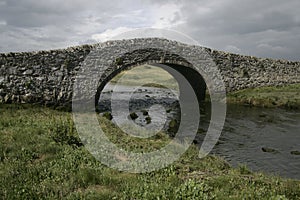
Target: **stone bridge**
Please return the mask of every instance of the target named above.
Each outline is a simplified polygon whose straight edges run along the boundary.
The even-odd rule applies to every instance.
[[[143,64],[163,64],[175,70],[184,76],[191,84],[199,100],[204,99],[206,88],[210,89],[209,92],[218,92],[223,90],[227,92],[235,91],[247,88],[251,88],[263,86],[278,86],[296,83],[300,83],[300,63],[283,60],[277,60],[232,54],[214,50],[198,46],[194,46],[159,38],[147,38],[142,39],[137,39],[113,41],[92,45],[86,45],[57,50],[30,52],[0,54],[0,102],[5,103],[37,103],[52,106],[60,106],[69,107],[72,101],[74,85],[74,81],[79,79],[83,81],[77,86],[90,91],[90,97],[96,103],[104,86],[115,76],[123,70]],[[87,86],[92,84],[89,81],[92,81],[95,88],[90,88]],[[224,87],[217,80],[223,79]],[[93,77],[93,79],[87,80],[87,77]]]

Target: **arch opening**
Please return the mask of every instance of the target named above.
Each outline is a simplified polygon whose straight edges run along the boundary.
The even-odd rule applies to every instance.
[[[200,104],[205,100],[206,94],[206,87],[207,89],[206,83],[204,79],[201,74],[191,67],[173,63],[147,62],[146,62],[142,64],[134,64],[127,66],[121,67],[116,70],[111,72],[107,77],[105,77],[103,81],[99,83],[95,97],[95,105],[96,109],[99,105],[99,102],[101,94],[107,84],[109,83],[116,77],[123,72],[129,71],[130,69],[141,66],[146,65],[154,67],[159,67],[159,65],[165,65],[170,67],[178,72],[186,78],[194,90],[194,91],[197,96],[198,101]],[[174,79],[174,80],[179,81],[172,75],[174,74],[170,74]],[[180,92],[180,84],[178,84],[179,90]]]
[[[112,111],[110,103],[114,87],[124,73],[130,73],[130,71],[135,71],[128,77],[136,80],[130,80],[142,86],[138,90],[139,95],[135,95],[135,97],[139,98],[143,97],[137,101],[130,104],[128,119],[133,120],[138,126],[146,126],[151,123],[153,116],[150,117],[148,113],[152,104],[163,104],[167,113],[168,119],[157,118],[160,120],[165,122],[163,130],[168,132],[170,134],[176,134],[178,126],[180,122],[180,107],[178,99],[175,101],[174,99],[179,98],[183,94],[184,96],[185,88],[179,83],[180,79],[177,78],[175,73],[165,70],[163,66],[170,67],[183,76],[189,83],[192,87],[197,97],[199,108],[202,108],[206,93],[206,85],[204,79],[196,70],[189,66],[189,67],[178,64],[170,63],[149,63],[151,64],[128,66],[120,67],[118,70],[114,71],[99,85],[96,96],[96,102],[95,102],[97,113],[110,113]],[[153,83],[148,81],[147,76],[149,77],[149,71],[153,73],[156,69],[156,73],[152,74]],[[154,114],[159,115],[158,110],[162,109],[158,107],[154,110]],[[129,84],[123,88],[125,92],[131,85],[129,80]],[[151,94],[156,93],[157,99],[153,100]],[[140,68],[140,72],[136,73],[137,68]],[[109,117],[112,121],[112,115],[110,114]],[[144,80],[145,76],[146,73],[146,80]],[[102,98],[103,95],[107,97]]]

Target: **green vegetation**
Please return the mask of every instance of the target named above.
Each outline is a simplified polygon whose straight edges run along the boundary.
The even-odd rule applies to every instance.
[[[291,109],[300,109],[300,84],[293,84],[285,86],[277,87],[263,87],[251,89],[247,89],[227,94],[227,102],[232,103],[244,104],[252,106],[271,107],[279,107]]]
[[[155,172],[143,174],[132,174],[116,171],[101,164],[83,147],[77,134],[71,117],[71,113],[58,111],[41,107],[21,105],[0,105],[0,198],[5,199],[139,199],[264,199],[300,199],[300,181],[283,179],[275,176],[267,176],[260,173],[253,173],[244,166],[235,169],[230,167],[228,163],[219,157],[209,156],[203,159],[198,159],[198,149],[193,144],[188,151],[176,162],[170,166]],[[166,134],[160,133],[150,139],[133,138],[121,132],[117,127],[104,117],[98,117],[103,129],[112,141],[133,151],[152,151],[166,144],[171,139]]]

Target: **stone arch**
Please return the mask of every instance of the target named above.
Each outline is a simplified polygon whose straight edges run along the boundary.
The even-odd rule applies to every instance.
[[[107,83],[120,73],[125,70],[131,69],[131,68],[145,64],[159,64],[166,65],[174,69],[185,77],[193,88],[196,95],[199,103],[205,99],[206,88],[206,84],[204,79],[197,69],[193,65],[177,54],[173,54],[169,52],[165,52],[159,49],[152,48],[148,49],[141,49],[129,52],[120,57],[116,58],[112,65],[108,67],[100,78],[98,83],[97,90],[95,97],[95,106],[97,106],[101,93]],[[180,84],[179,83],[179,90],[182,90],[184,88],[180,88]],[[176,79],[177,78],[173,76]]]
[[[185,101],[180,102],[181,114],[180,125],[174,139],[176,141],[185,141],[181,144],[190,144],[193,140],[199,126],[200,114],[195,108],[197,107],[197,98],[189,98],[193,96],[193,90],[198,96],[198,100],[204,99],[205,89],[207,85],[211,98],[211,122],[207,130],[207,134],[204,139],[199,156],[204,157],[213,147],[219,138],[225,120],[226,108],[222,102],[226,102],[225,91],[225,87],[222,81],[222,76],[210,55],[205,48],[157,38],[138,39],[111,41],[101,44],[88,55],[78,72],[74,82],[72,103],[73,115],[79,133],[84,134],[84,138],[87,139],[87,143],[92,144],[89,149],[91,152],[100,152],[96,155],[100,159],[104,159],[103,163],[111,164],[112,159],[107,159],[107,152],[110,151],[112,156],[118,151],[113,143],[109,142],[100,126],[95,109],[95,103],[98,103],[98,98],[106,83],[123,70],[142,64],[164,64],[170,66],[173,71],[184,76],[185,80],[183,86],[188,89],[184,95],[180,94],[179,99]],[[162,152],[171,152],[175,147],[173,142],[171,142],[161,150]],[[129,108],[128,101],[118,109],[113,109],[119,113]],[[128,152],[129,156],[133,156],[135,161],[140,160],[144,155]],[[155,151],[146,155],[146,162],[150,161],[157,152]],[[177,157],[179,153],[164,155],[164,158]],[[95,150],[95,142],[104,148],[99,151],[97,144]],[[114,115],[119,117],[126,118],[126,112],[125,116],[120,114]],[[194,130],[186,130],[187,126]],[[192,83],[192,89],[187,82]],[[189,145],[184,145],[185,151]],[[106,156],[101,156],[103,152]]]
[[[106,84],[115,76],[122,71],[143,64],[162,64],[167,65],[181,74],[189,82],[197,96],[198,102],[201,102],[205,97],[206,88],[209,90],[210,96],[215,96],[216,98],[210,100],[214,101],[224,97],[225,88],[223,84],[221,74],[206,49],[198,46],[192,46],[169,40],[156,38],[140,39],[113,41],[100,44],[89,53],[78,72],[74,84],[72,102],[82,102],[75,105],[77,106],[84,105],[88,105],[87,109],[91,111],[96,109],[101,92]],[[185,91],[180,88],[180,92]]]

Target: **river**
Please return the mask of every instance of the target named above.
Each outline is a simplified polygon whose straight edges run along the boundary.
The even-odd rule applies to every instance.
[[[219,141],[211,153],[222,157],[233,166],[245,165],[253,171],[257,171],[266,173],[279,175],[287,178],[300,179],[300,155],[296,155],[300,152],[300,111],[277,109],[258,108],[239,105],[227,105],[227,112],[226,121]],[[168,129],[168,122],[177,117],[178,109],[177,103],[178,93],[167,89],[146,87],[142,87],[130,95],[130,104],[129,112],[136,112],[138,117],[135,121],[139,125],[147,127],[148,125],[142,110],[149,108],[150,105],[159,104],[163,105],[166,109],[167,121],[163,129]],[[99,104],[100,112],[105,112],[110,111],[110,100],[112,93],[113,86],[108,85],[102,93]],[[200,124],[200,128],[205,130],[210,121],[209,112],[209,105],[205,105]],[[133,88],[126,86],[121,86],[119,91],[113,93],[118,101],[126,101],[124,94],[128,94]],[[151,117],[159,121],[161,114],[159,109],[153,109]],[[200,145],[203,138],[200,133],[196,138]]]

